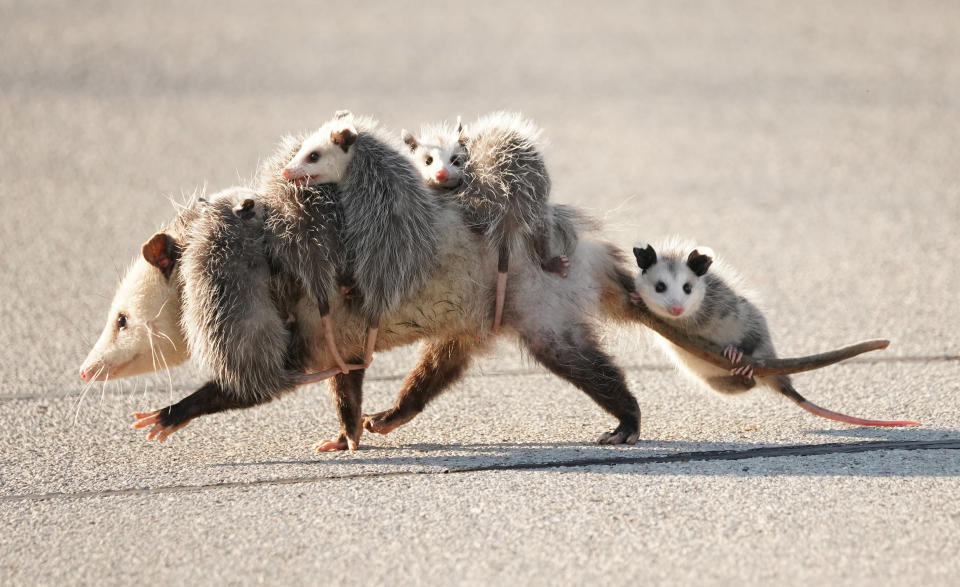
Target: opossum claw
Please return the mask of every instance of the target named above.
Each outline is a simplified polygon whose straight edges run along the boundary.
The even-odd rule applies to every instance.
[[[598,444],[627,444],[631,445],[636,443],[639,435],[639,431],[634,429],[629,429],[621,423],[616,429],[603,433],[598,440]]]
[[[356,442],[351,448],[347,440],[347,439],[342,436],[335,440],[322,440],[315,445],[315,450],[318,452],[322,452],[341,451],[350,449],[351,450],[356,450]]]
[[[402,416],[397,416],[395,410],[391,409],[376,413],[362,416],[363,427],[370,432],[381,434],[387,434],[413,419],[417,414],[413,413]]]
[[[135,412],[134,416],[136,420],[131,427],[135,429],[145,428],[151,426],[147,437],[149,441],[155,438],[160,442],[164,442],[170,435],[186,426],[189,421],[172,426],[165,424],[163,421],[162,409],[149,412]]]

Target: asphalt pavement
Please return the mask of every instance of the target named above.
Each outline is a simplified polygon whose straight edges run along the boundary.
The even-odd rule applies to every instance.
[[[954,584],[960,571],[960,238],[960,34],[960,5],[952,2],[721,2],[284,4],[233,3],[1,2],[0,11],[0,366],[0,584],[118,583],[523,584]],[[807,354],[865,339],[889,338],[889,349],[795,378],[797,388],[818,405],[864,417],[919,420],[917,428],[864,429],[816,418],[766,390],[728,398],[702,391],[678,375],[640,329],[608,328],[603,341],[625,372],[644,415],[636,446],[599,447],[593,440],[614,423],[582,393],[544,371],[506,339],[418,418],[388,436],[365,434],[359,452],[318,455],[311,446],[338,429],[325,386],[313,385],[270,405],[198,419],[161,446],[130,427],[132,411],[161,407],[195,390],[204,377],[194,366],[84,390],[76,371],[103,326],[116,283],[143,241],[175,214],[173,202],[199,190],[216,191],[248,179],[282,134],[316,127],[341,107],[373,115],[395,130],[502,109],[520,110],[545,128],[554,199],[600,216],[609,239],[623,247],[679,233],[715,249],[757,291],[783,356]],[[414,346],[380,355],[369,372],[364,401],[367,412],[388,408],[417,355]]]

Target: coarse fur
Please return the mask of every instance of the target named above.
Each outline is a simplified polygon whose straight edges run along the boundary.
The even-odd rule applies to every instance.
[[[293,388],[295,383],[289,350],[293,333],[276,305],[271,284],[271,271],[264,249],[264,206],[255,200],[257,194],[252,190],[240,188],[214,194],[208,203],[202,204],[199,216],[190,226],[180,262],[179,278],[182,284],[183,306],[182,324],[192,356],[212,371],[223,388],[238,395],[263,400]]]
[[[377,318],[395,307],[403,297],[423,287],[436,263],[438,204],[424,185],[395,135],[382,129],[375,120],[341,111],[334,118],[304,140],[300,149],[283,170],[284,177],[299,182],[330,182],[338,184],[344,217],[343,241],[347,256],[347,271],[359,287],[363,312],[370,318]]]
[[[422,139],[405,132],[403,138],[425,181],[440,192],[446,189],[448,195],[458,200],[468,227],[477,233],[484,234],[495,249],[511,245],[515,235],[530,238],[548,225],[547,210],[551,184],[542,152],[542,130],[518,113],[497,112],[482,117],[464,129],[440,123],[421,129]],[[436,182],[436,174],[442,169],[449,179],[442,184]]]

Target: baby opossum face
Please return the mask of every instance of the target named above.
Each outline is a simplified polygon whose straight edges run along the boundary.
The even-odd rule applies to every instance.
[[[402,133],[402,139],[410,148],[413,160],[427,185],[434,188],[449,189],[455,188],[461,183],[463,176],[463,168],[467,159],[467,150],[459,135],[446,136],[438,135],[421,140],[405,129]]]
[[[188,358],[186,342],[179,323],[180,302],[175,282],[170,276],[173,267],[171,263],[162,270],[142,256],[137,258],[123,279],[115,295],[102,334],[80,368],[80,376],[85,380],[101,381],[136,375],[178,365]],[[147,257],[151,254],[144,245]]]
[[[706,291],[706,284],[702,278],[712,262],[712,250],[700,246],[690,253],[685,261],[682,257],[658,256],[652,246],[648,244],[646,248],[633,248],[634,253],[641,271],[636,280],[636,291],[640,297],[650,310],[659,316],[674,320],[687,318],[695,314],[703,301]]]
[[[326,123],[317,131],[305,139],[300,149],[282,171],[283,177],[299,184],[340,183],[346,178],[353,151],[350,147],[356,141],[358,134],[353,124],[352,115],[342,110],[333,120]]]

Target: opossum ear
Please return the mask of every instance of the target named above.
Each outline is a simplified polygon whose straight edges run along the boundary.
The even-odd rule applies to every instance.
[[[165,233],[156,233],[142,246],[141,251],[143,256],[147,262],[159,269],[166,279],[169,279],[173,270],[181,255],[180,246],[172,237]]]
[[[698,247],[691,252],[687,259],[687,266],[698,276],[703,276],[711,265],[713,261],[713,251],[706,247]]]
[[[351,111],[347,110],[339,110],[335,112],[334,119],[338,120],[346,118],[353,116]]]
[[[657,262],[657,256],[655,251],[652,246],[648,244],[645,248],[634,247],[633,252],[636,258],[637,262],[639,268],[645,271]]]
[[[465,145],[467,140],[466,134],[465,134],[460,115],[457,118],[457,125],[458,141],[461,145]]]
[[[340,129],[341,130],[332,131],[330,136],[333,143],[341,147],[342,150],[346,153],[351,145],[357,140],[357,132],[351,127]]]
[[[405,129],[401,130],[401,137],[404,143],[410,147],[411,151],[415,151],[419,144],[419,143],[415,136],[410,132]]]

